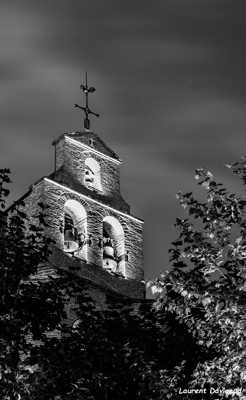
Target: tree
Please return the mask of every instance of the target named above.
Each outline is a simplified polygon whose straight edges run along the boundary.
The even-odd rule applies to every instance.
[[[175,378],[176,364],[182,361],[183,357],[187,358],[186,347],[188,340],[183,331],[176,322],[168,323],[166,318],[153,312],[150,304],[141,305],[137,312],[133,305],[119,302],[109,305],[108,309],[100,311],[94,309],[82,295],[78,303],[77,314],[79,318],[72,329],[68,329],[68,334],[58,341],[50,341],[49,345],[44,348],[45,355],[38,359],[39,370],[32,385],[32,400],[44,399],[69,400],[97,400],[101,399],[110,400],[123,400],[131,398],[138,400],[162,400],[169,391],[169,382]],[[48,392],[50,397],[46,397]]]
[[[27,384],[29,376],[33,373],[32,366],[32,354],[35,347],[40,340],[45,341],[46,334],[56,329],[64,314],[64,304],[61,289],[54,286],[53,282],[41,282],[30,280],[30,274],[36,274],[39,265],[45,263],[48,259],[51,241],[44,235],[45,221],[44,213],[46,209],[41,203],[39,212],[34,217],[34,223],[29,222],[27,215],[23,211],[23,203],[16,204],[8,215],[4,212],[5,206],[5,200],[10,192],[6,186],[10,181],[10,170],[4,169],[0,171],[0,203],[2,210],[1,214],[0,245],[0,296],[1,300],[0,309],[0,393],[3,400],[28,398],[29,389]]]
[[[185,343],[190,342],[189,336],[184,334],[182,327],[174,319],[167,321],[166,316],[153,310],[151,304],[145,303],[138,306],[122,300],[110,299],[105,310],[98,310],[88,295],[86,283],[71,273],[59,271],[56,277],[39,281],[37,273],[39,266],[49,262],[49,256],[52,243],[45,235],[45,205],[39,204],[40,211],[30,219],[24,211],[23,204],[18,202],[7,215],[1,213],[0,256],[0,294],[1,298],[0,313],[0,391],[2,400],[116,400],[122,400],[132,398],[140,400],[162,399],[168,391],[170,382],[174,382],[176,367],[187,356]],[[0,204],[5,208],[5,200],[9,192],[5,185],[10,182],[8,170],[0,170]],[[68,302],[72,302],[77,322],[72,324],[65,311]]]
[[[188,336],[174,320],[169,320],[161,313],[153,312],[151,305],[142,304],[136,312],[136,305],[112,301],[107,309],[99,311],[86,293],[87,285],[72,274],[62,272],[54,279],[43,281],[35,279],[39,266],[48,262],[52,242],[45,235],[45,206],[40,203],[38,212],[30,220],[24,211],[24,203],[19,202],[12,207],[10,213],[1,212],[0,249],[0,294],[1,298],[0,313],[0,389],[3,400],[52,400],[68,400],[127,399],[131,397],[139,400],[161,399],[168,393],[170,385],[177,381],[177,371],[181,369],[175,365],[188,358],[185,350],[187,342],[196,351]],[[4,211],[5,199],[10,194],[5,185],[9,183],[9,170],[0,170],[0,206]],[[72,299],[76,299],[74,306],[78,321],[73,327],[67,323],[66,304]]]
[[[178,231],[178,237],[172,244],[170,251],[171,270],[166,271],[157,279],[151,283],[154,290],[158,293],[155,304],[157,310],[170,313],[191,332],[199,350],[196,367],[182,378],[179,370],[176,377],[180,387],[187,388],[205,388],[202,398],[211,398],[212,393],[217,397],[222,395],[232,399],[244,399],[245,395],[241,389],[245,387],[246,379],[246,237],[245,199],[227,190],[221,183],[217,183],[214,177],[208,170],[198,169],[195,176],[200,187],[206,190],[205,201],[200,201],[195,198],[192,193],[178,194],[178,198],[182,206],[188,213],[188,218],[176,220],[176,227]],[[244,157],[241,161],[227,166],[246,183],[246,161]],[[177,398],[177,387],[169,393],[168,398]],[[215,393],[216,389],[222,391],[219,395]],[[184,392],[182,399],[187,397]]]

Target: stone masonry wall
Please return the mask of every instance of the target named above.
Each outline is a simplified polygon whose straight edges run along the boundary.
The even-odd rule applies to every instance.
[[[86,158],[91,157],[95,159],[100,165],[101,169],[101,179],[103,194],[110,196],[116,196],[120,194],[120,177],[119,164],[106,158],[102,155],[97,154],[91,150],[83,149],[79,143],[75,144],[67,137],[60,139],[56,146],[56,168],[59,169],[63,165],[68,172],[79,182],[83,185],[83,181],[85,169],[85,162]]]
[[[56,142],[55,147],[55,151],[56,157],[55,161],[56,165],[56,170],[57,170],[62,167],[62,166],[64,163],[64,139],[59,140],[61,141]]]
[[[143,282],[131,279],[125,279],[122,277],[112,275],[107,271],[101,267],[93,264],[86,263],[79,259],[70,256],[66,254],[61,250],[55,248],[50,260],[51,265],[57,266],[61,269],[67,270],[84,279],[84,281],[93,285],[94,291],[97,295],[99,301],[102,302],[102,296],[108,295],[119,298],[121,296],[132,299],[143,299],[145,296],[145,288]]]
[[[87,233],[92,235],[92,246],[88,248],[88,263],[94,264],[102,266],[102,249],[98,247],[99,238],[102,238],[103,220],[106,216],[113,216],[119,221],[123,228],[125,237],[125,248],[129,253],[129,259],[126,266],[125,274],[126,278],[141,280],[143,279],[143,225],[141,221],[98,203],[87,197],[78,193],[72,191],[63,186],[61,186],[50,180],[45,179],[44,190],[44,194],[45,200],[48,206],[48,216],[47,221],[51,227],[48,234],[55,239],[58,247],[63,249],[63,233],[61,229],[64,217],[64,207],[67,200],[72,199],[77,201],[84,206],[87,214]]]
[[[45,201],[44,196],[44,184],[42,179],[40,182],[33,186],[31,190],[29,195],[24,199],[24,210],[26,213],[31,222],[35,223],[35,219],[34,216],[38,214],[38,212],[42,210],[38,207],[38,203],[43,203],[43,205]]]
[[[107,289],[113,292],[132,298],[144,298],[145,289],[142,281],[144,277],[143,272],[143,225],[141,221],[97,202],[85,196],[58,184],[48,179],[44,178],[37,184],[33,186],[31,192],[25,199],[25,210],[30,217],[36,214],[38,209],[38,203],[41,202],[49,207],[46,211],[48,227],[47,230],[47,235],[54,239],[56,243],[57,251],[54,251],[51,259],[53,266],[58,267],[72,269],[77,265],[75,269],[79,269],[79,275],[86,280],[98,285],[98,292],[97,296],[100,299],[104,290]],[[87,233],[92,235],[92,245],[88,248],[87,263],[67,255],[63,252],[64,240],[63,236],[64,208],[66,201],[71,199],[76,200],[85,208],[87,215]],[[102,238],[102,227],[103,219],[107,216],[113,216],[119,221],[123,228],[125,237],[125,248],[129,253],[129,258],[124,272],[125,278],[116,277],[112,275],[102,267],[103,251],[98,245],[99,238]],[[57,249],[61,249],[60,253]]]

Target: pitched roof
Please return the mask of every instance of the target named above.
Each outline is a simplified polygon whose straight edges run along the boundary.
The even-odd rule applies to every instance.
[[[120,159],[118,155],[106,145],[102,139],[95,133],[91,131],[83,131],[85,132],[76,131],[76,132],[65,133],[65,134],[60,136],[58,139],[53,142],[53,144],[55,144],[65,135],[96,150],[101,153],[120,161]]]

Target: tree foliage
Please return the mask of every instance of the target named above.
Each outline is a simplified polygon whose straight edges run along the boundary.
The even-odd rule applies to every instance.
[[[116,399],[121,400],[132,398],[137,400],[158,399],[163,399],[169,391],[169,380],[176,377],[173,371],[186,355],[185,345],[188,339],[183,337],[183,332],[175,321],[167,326],[166,320],[152,312],[149,305],[144,306],[136,313],[132,306],[119,303],[104,311],[93,310],[88,302],[80,299],[78,314],[80,318],[68,335],[55,344],[55,348],[46,347],[46,355],[38,363],[43,373],[37,375],[36,387],[37,395],[34,388],[32,400],[47,398],[40,396],[40,387],[46,392],[52,393],[55,399],[72,399],[97,400],[101,399],[110,400]],[[52,392],[49,382],[53,382]],[[42,384],[39,383],[42,376]]]
[[[13,206],[6,220],[6,213],[1,213],[0,254],[0,391],[2,400],[122,400],[132,398],[139,400],[163,399],[169,391],[169,386],[181,378],[177,371],[186,371],[181,360],[187,359],[187,342],[195,354],[196,350],[189,336],[175,319],[171,318],[167,321],[167,316],[152,309],[151,303],[135,304],[114,298],[108,300],[107,308],[99,309],[89,296],[87,284],[72,273],[59,271],[56,277],[51,276],[45,280],[38,279],[38,268],[48,262],[52,242],[45,236],[45,206],[40,204],[36,215],[26,216],[22,202]],[[0,170],[0,203],[3,210],[8,192],[6,185],[10,182],[8,170]],[[72,323],[71,316],[67,314],[68,304],[71,315],[76,316],[76,322]]]
[[[187,211],[188,217],[184,219],[178,218],[176,224],[178,235],[170,250],[170,261],[172,268],[164,273],[156,280],[152,284],[153,289],[158,293],[155,306],[157,310],[170,313],[189,330],[198,346],[199,352],[196,365],[191,376],[186,376],[182,383],[183,387],[196,388],[205,388],[208,392],[217,388],[223,391],[223,395],[231,399],[244,399],[246,394],[242,389],[246,387],[246,225],[245,210],[246,202],[245,198],[230,192],[221,183],[217,183],[214,177],[208,170],[198,169],[195,177],[200,187],[205,190],[205,197],[203,201],[197,200],[192,193],[178,194],[178,198],[182,207]],[[246,159],[228,166],[236,174],[246,183]],[[177,386],[173,393],[169,393],[170,398],[177,396]]]
[[[1,215],[0,244],[0,296],[1,300],[0,307],[0,387],[1,399],[8,400],[25,398],[28,393],[27,379],[32,372],[31,365],[32,352],[37,341],[45,340],[47,332],[54,330],[64,315],[62,293],[50,282],[35,282],[30,279],[30,274],[36,274],[39,265],[46,262],[50,253],[51,240],[44,236],[45,223],[44,216],[45,208],[41,203],[37,213],[30,222],[23,209],[23,204],[20,202],[13,206],[8,216],[2,211]],[[10,181],[8,169],[0,170],[0,203],[3,210],[5,206],[5,199],[9,193],[6,186]]]
[[[199,200],[191,193],[179,193],[177,197],[188,214],[187,218],[177,218],[176,223],[178,235],[170,250],[170,268],[151,284],[158,294],[153,308],[150,303],[136,304],[110,298],[106,307],[100,310],[88,295],[88,285],[74,274],[60,271],[58,275],[46,280],[34,279],[40,266],[48,262],[52,242],[45,235],[45,206],[40,203],[38,212],[30,218],[25,214],[22,204],[15,205],[6,220],[6,213],[1,213],[0,250],[0,391],[2,400],[124,400],[130,398],[138,400],[157,400],[177,398],[179,388],[221,390],[223,395],[230,399],[245,399],[243,391],[246,381],[246,352],[245,348],[246,326],[246,220],[245,215],[246,199],[227,190],[208,170],[200,169],[195,172],[198,184],[205,192],[204,200]],[[8,191],[6,185],[10,182],[8,170],[0,170],[0,204],[3,211]],[[246,184],[246,160],[228,166]],[[69,302],[76,320],[73,325],[66,311]],[[190,398],[190,394],[183,393],[182,398]],[[212,398],[208,393],[201,398]]]

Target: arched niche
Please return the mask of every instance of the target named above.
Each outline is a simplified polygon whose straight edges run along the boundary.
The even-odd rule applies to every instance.
[[[99,162],[97,161],[93,158],[90,157],[85,160],[84,179],[84,185],[89,189],[93,190],[93,189],[97,190],[102,191],[101,178],[101,170]]]
[[[64,251],[69,254],[87,260],[87,241],[88,243],[87,234],[87,216],[86,211],[83,205],[75,200],[71,199],[67,200],[64,206]]]
[[[125,265],[126,261],[125,242],[125,237],[123,228],[119,221],[115,217],[111,216],[108,216],[103,219],[103,267],[114,272],[121,272],[125,277]]]

